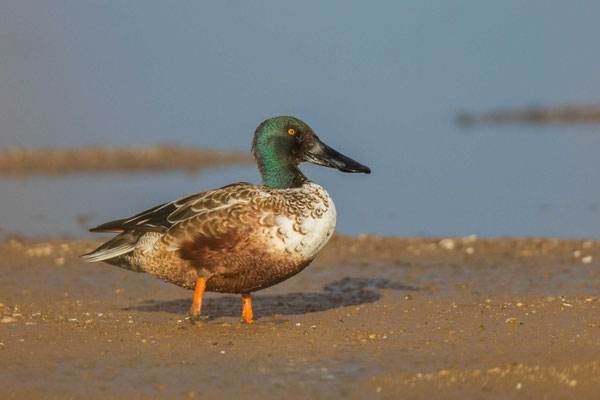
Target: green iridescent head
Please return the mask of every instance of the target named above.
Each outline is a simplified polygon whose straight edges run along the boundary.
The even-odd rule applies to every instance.
[[[299,187],[308,180],[297,167],[299,163],[307,161],[320,165],[338,169],[345,172],[354,172],[371,173],[369,168],[337,152],[322,142],[308,125],[297,118],[289,116],[279,116],[267,120],[260,124],[255,132],[252,147],[252,152],[258,165],[264,185],[273,188],[288,188]]]

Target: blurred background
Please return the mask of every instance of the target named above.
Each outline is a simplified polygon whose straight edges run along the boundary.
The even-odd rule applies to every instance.
[[[372,175],[354,175],[310,165],[302,167],[307,175],[330,191],[338,208],[338,232],[349,234],[444,236],[526,236],[590,238],[600,237],[600,187],[597,176],[600,165],[600,123],[476,124],[467,128],[456,123],[456,113],[543,106],[600,104],[600,56],[596,42],[600,35],[600,3],[549,1],[415,1],[367,3],[354,1],[248,2],[77,1],[1,0],[0,11],[0,148],[31,147],[142,146],[160,143],[248,152],[255,127],[263,120],[274,115],[294,115],[306,121],[328,145],[372,167]],[[254,164],[201,170],[195,174],[169,172],[10,177],[0,178],[0,234],[17,232],[29,235],[87,235],[86,228],[108,220],[124,217],[185,195],[239,181],[261,182]]]

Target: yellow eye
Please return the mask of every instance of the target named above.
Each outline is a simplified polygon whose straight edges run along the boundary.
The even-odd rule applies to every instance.
[[[293,129],[291,127],[288,131],[288,134],[293,135],[297,132]]]

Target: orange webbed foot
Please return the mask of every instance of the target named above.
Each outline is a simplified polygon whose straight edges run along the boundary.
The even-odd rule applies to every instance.
[[[251,298],[249,293],[246,294],[242,294],[243,303],[243,307],[242,316],[240,322],[244,322],[250,324],[256,322],[252,319],[253,315],[251,303]]]
[[[206,317],[202,317],[201,314],[202,299],[204,291],[206,287],[206,280],[201,277],[197,279],[194,297],[192,304],[189,311],[190,321],[192,324],[207,319]]]

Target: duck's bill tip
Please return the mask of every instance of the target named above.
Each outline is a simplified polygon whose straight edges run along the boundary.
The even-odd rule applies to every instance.
[[[331,166],[343,172],[350,173],[360,173],[369,174],[371,173],[371,169],[367,166],[361,164],[357,162],[354,162],[354,164],[349,164],[347,163],[343,166],[335,166],[337,165]]]
[[[353,172],[358,173],[371,174],[371,170],[368,166],[364,166],[364,164],[361,169],[357,169],[350,172]]]

